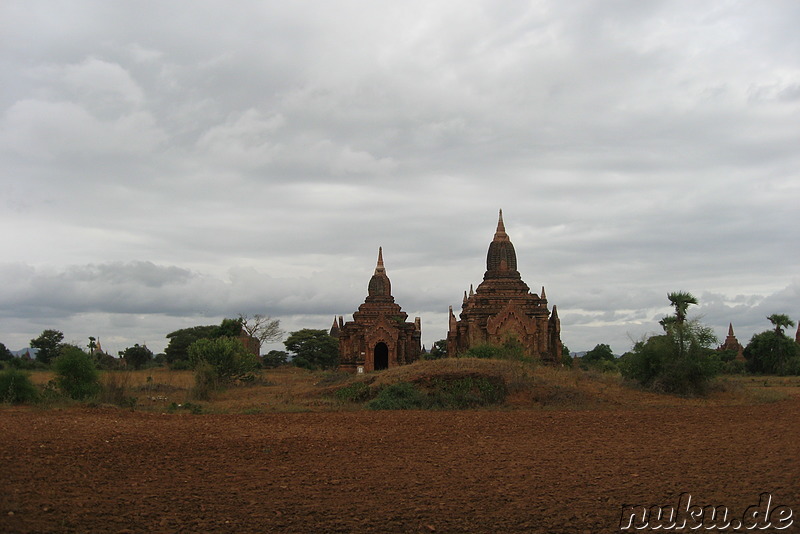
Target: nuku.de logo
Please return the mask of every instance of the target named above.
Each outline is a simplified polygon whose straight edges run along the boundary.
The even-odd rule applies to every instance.
[[[779,531],[789,528],[793,523],[793,511],[788,505],[774,505],[771,493],[760,493],[758,504],[750,506],[742,513],[741,518],[735,517],[725,505],[692,505],[692,495],[686,492],[680,495],[677,506],[669,505],[653,505],[649,507],[641,505],[622,505],[622,509],[619,528],[623,531],[668,530],[698,529],[707,530],[762,531],[769,528]]]

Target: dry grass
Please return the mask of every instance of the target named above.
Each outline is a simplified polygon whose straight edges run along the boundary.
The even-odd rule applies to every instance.
[[[252,413],[343,410],[361,409],[361,405],[336,401],[334,395],[336,390],[356,382],[366,382],[373,391],[390,384],[401,382],[424,382],[440,377],[469,376],[501,379],[509,390],[503,409],[537,408],[544,409],[570,409],[641,408],[663,406],[744,405],[778,401],[789,395],[800,395],[800,377],[773,377],[727,376],[718,378],[710,394],[703,398],[683,398],[644,391],[624,382],[618,374],[557,368],[514,361],[461,358],[417,362],[411,365],[360,375],[331,372],[315,372],[288,366],[277,369],[263,370],[254,382],[231,386],[214,394],[209,402],[201,403],[204,412],[229,413]],[[135,371],[103,371],[100,376],[105,390],[98,402],[121,405],[135,404],[136,409],[163,411],[170,409],[173,404],[197,403],[191,396],[194,380],[193,371],[172,371],[163,367]],[[50,371],[34,371],[31,375],[33,383],[43,386],[54,377]]]

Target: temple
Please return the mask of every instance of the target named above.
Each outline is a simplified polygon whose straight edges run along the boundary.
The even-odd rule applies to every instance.
[[[450,357],[461,355],[471,348],[482,344],[503,345],[510,342],[521,345],[526,356],[546,363],[560,364],[562,344],[560,338],[560,323],[555,305],[551,313],[548,309],[544,286],[540,296],[530,292],[517,269],[517,259],[514,247],[506,232],[501,209],[496,232],[487,252],[486,270],[483,281],[475,290],[471,286],[468,295],[465,291],[461,312],[458,321],[450,306],[449,327],[447,338],[447,352]]]
[[[729,327],[728,334],[723,344],[716,349],[719,351],[731,350],[736,352],[735,360],[740,361],[746,361],[743,354],[744,348],[738,340],[735,335],[733,330],[732,323],[729,323]]]
[[[377,265],[368,285],[368,295],[365,301],[353,315],[353,321],[344,322],[334,320],[334,326],[331,330],[332,334],[337,330],[339,342],[339,369],[354,372],[365,372],[390,368],[413,362],[420,357],[421,330],[419,317],[413,322],[405,322],[408,316],[395,302],[391,292],[391,283],[386,273],[381,247],[379,251]]]

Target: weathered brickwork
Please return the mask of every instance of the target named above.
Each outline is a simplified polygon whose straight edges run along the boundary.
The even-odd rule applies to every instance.
[[[345,323],[335,321],[330,333],[338,333],[340,361],[338,369],[355,372],[360,368],[365,372],[394,367],[413,362],[419,358],[421,350],[421,334],[420,319],[416,318],[414,322],[405,322],[408,316],[395,302],[391,292],[391,283],[386,273],[383,261],[382,249],[379,249],[377,266],[368,286],[368,295],[365,301],[353,315],[353,320]]]
[[[552,364],[560,364],[561,356],[560,323],[555,305],[551,315],[543,286],[541,295],[530,292],[517,269],[517,259],[514,247],[505,229],[501,210],[496,232],[487,252],[487,269],[482,283],[475,290],[471,287],[468,295],[465,291],[460,317],[456,319],[451,306],[447,342],[448,356],[461,355],[471,347],[482,344],[502,345],[512,340],[521,345],[527,356]]]

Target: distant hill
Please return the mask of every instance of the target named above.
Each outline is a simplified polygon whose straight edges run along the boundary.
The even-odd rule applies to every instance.
[[[16,356],[14,357],[19,357],[24,355],[29,352],[30,352],[31,356],[31,358],[34,358],[38,351],[38,349],[34,348],[24,348],[22,349],[17,350],[13,351],[14,350],[10,351],[12,355]]]

